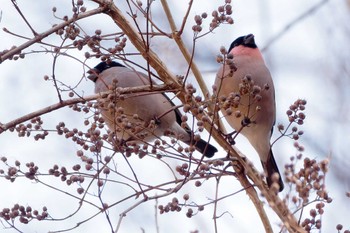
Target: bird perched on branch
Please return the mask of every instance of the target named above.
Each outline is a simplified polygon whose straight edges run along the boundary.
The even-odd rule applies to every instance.
[[[245,36],[240,37],[233,41],[226,56],[225,64],[218,70],[215,82],[216,94],[220,101],[220,108],[230,126],[235,129],[235,132],[243,134],[249,141],[258,153],[266,175],[267,182],[269,187],[276,181],[279,186],[279,190],[282,191],[284,186],[275,160],[272,153],[270,141],[275,120],[276,111],[275,106],[275,95],[273,81],[270,73],[265,64],[263,57],[254,40],[254,35],[250,34]],[[278,179],[275,174],[279,175]]]
[[[202,139],[194,140],[194,135],[188,126],[181,128],[182,118],[181,114],[168,97],[163,93],[141,92],[139,93],[126,94],[119,98],[114,95],[117,99],[113,101],[106,97],[107,102],[100,107],[102,116],[110,130],[114,132],[118,138],[126,142],[135,141],[138,143],[151,141],[166,135],[180,140],[188,145],[192,145],[200,152],[207,157],[211,157],[217,152],[216,148]],[[95,82],[95,92],[98,93],[113,90],[112,86],[125,88],[142,86],[151,84],[149,76],[139,72],[130,69],[117,62],[112,61],[110,62],[101,62],[93,69],[89,71],[89,79]]]

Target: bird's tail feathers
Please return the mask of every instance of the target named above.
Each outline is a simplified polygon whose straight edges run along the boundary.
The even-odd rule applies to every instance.
[[[268,159],[266,162],[262,161],[261,160],[264,169],[267,174],[266,180],[269,187],[272,185],[273,181],[272,177],[273,175],[273,174],[277,173],[279,174],[279,178],[278,183],[280,188],[279,190],[280,192],[283,190],[284,186],[282,179],[281,174],[279,171],[278,167],[275,160],[271,148],[270,151]]]
[[[182,141],[188,145],[194,145],[197,151],[201,153],[206,157],[210,158],[214,156],[214,154],[218,151],[217,148],[210,144],[206,141],[202,139],[201,139],[198,141],[193,140],[193,136],[192,138],[191,136],[192,140],[186,141]]]
[[[210,144],[206,141],[202,139],[198,140],[200,141],[195,142],[195,146],[197,150],[205,156],[209,158],[213,157],[216,152],[218,151],[217,148]]]

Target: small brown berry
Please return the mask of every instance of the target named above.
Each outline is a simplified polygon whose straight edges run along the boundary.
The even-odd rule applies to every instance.
[[[195,183],[195,185],[196,187],[200,187],[202,183],[201,182],[197,180]]]

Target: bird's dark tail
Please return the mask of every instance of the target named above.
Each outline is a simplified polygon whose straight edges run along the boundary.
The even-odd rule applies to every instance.
[[[200,139],[199,141],[195,141],[193,138],[193,133],[189,126],[187,124],[185,128],[184,126],[185,131],[189,134],[190,141],[182,141],[184,142],[188,145],[194,145],[197,151],[198,151],[204,155],[205,156],[209,158],[213,157],[216,152],[218,151],[217,148],[205,141],[206,140]],[[176,122],[180,125],[182,125],[182,119],[181,114],[178,108],[177,107],[174,111],[176,115]],[[163,94],[169,101],[172,105],[174,105],[170,99],[164,94]]]
[[[279,174],[279,178],[278,183],[280,188],[279,189],[280,193],[283,190],[284,186],[281,175],[279,171],[278,167],[275,160],[271,148],[270,150],[269,157],[267,161],[265,162],[261,161],[264,169],[267,174],[267,178],[266,178],[268,186],[271,187],[272,183],[273,183],[272,176],[274,173],[278,173]]]
[[[217,148],[205,141],[206,140],[201,139],[200,140],[196,142],[194,140],[193,142],[197,150],[205,156],[209,158],[213,157],[214,154],[218,151]]]

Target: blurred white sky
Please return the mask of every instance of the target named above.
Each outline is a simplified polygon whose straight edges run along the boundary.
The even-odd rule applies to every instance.
[[[236,37],[250,33],[255,34],[258,47],[265,48],[264,55],[274,79],[278,112],[276,121],[286,124],[285,112],[290,104],[298,98],[304,98],[308,101],[304,128],[305,134],[300,142],[306,147],[305,155],[319,159],[331,157],[331,166],[327,186],[335,202],[326,207],[323,218],[324,232],[335,232],[336,223],[343,223],[348,230],[349,202],[344,193],[350,189],[347,152],[349,125],[349,69],[350,46],[348,44],[350,34],[349,19],[350,4],[344,0],[330,0],[309,16],[299,21],[274,42],[269,42],[290,23],[320,1],[248,0],[246,1],[233,1],[233,18],[235,22],[234,26],[223,25],[213,33],[199,40],[195,58],[210,88],[213,82],[218,64],[214,61],[221,45],[228,46]],[[0,66],[0,122],[5,123],[13,119],[57,102],[57,96],[52,84],[43,80],[43,75],[51,75],[52,57],[46,54],[33,54],[27,56],[25,60],[3,62]],[[7,156],[10,160],[33,161],[46,168],[53,163],[68,164],[78,161],[74,154],[77,146],[61,137],[51,136],[45,140],[33,143],[33,138],[19,138],[13,133],[7,132],[0,135],[0,156]],[[15,203],[32,204],[38,208],[44,203],[53,207],[58,203],[62,204],[62,212],[60,217],[64,216],[64,211],[77,204],[75,200],[68,200],[64,195],[44,189],[37,184],[30,183],[26,180],[11,184],[0,178],[0,208],[10,206]],[[254,229],[263,229],[254,208],[244,192],[222,204],[234,207],[229,209],[232,216],[226,215],[219,219],[219,232],[228,232],[233,225],[236,232],[258,232]],[[70,1],[27,1],[17,0],[18,4],[37,32],[43,32],[59,21],[51,16],[52,7],[57,6],[57,15],[70,14]],[[159,216],[161,232],[188,232],[197,228],[202,232],[213,232],[211,216],[199,215],[188,220],[183,213]],[[19,17],[9,1],[3,1],[0,7],[2,14],[0,25],[17,34],[31,37],[31,33]],[[165,51],[160,55],[164,61],[175,74],[184,74],[186,66],[184,61],[178,58],[176,46],[165,40],[164,43],[152,44],[154,51]],[[58,61],[57,77],[69,85],[75,85],[82,78],[83,72],[82,65],[62,56]],[[141,232],[140,227],[144,227],[145,232],[155,232],[153,215],[148,215],[142,211],[133,211],[126,218],[121,232]],[[57,123],[63,120],[71,127],[81,127],[83,123],[82,115],[67,109],[45,115],[46,127],[54,128]],[[114,32],[117,28],[107,16],[96,16],[91,20],[83,20],[80,24],[87,32],[100,28],[104,33]],[[289,157],[295,153],[290,140],[283,139],[274,146],[274,153],[280,166],[288,161]],[[191,28],[193,16],[205,12],[211,13],[213,8],[224,1],[212,1],[196,0],[187,27]],[[21,45],[25,40],[10,36],[1,30],[0,35],[1,42],[0,50],[8,49],[13,45]],[[242,152],[252,156],[251,160],[261,169],[257,156],[243,138],[239,138],[237,145]],[[84,224],[74,232],[109,232],[106,224],[97,225],[93,224]],[[182,19],[188,1],[181,4],[170,2],[177,23]],[[93,84],[83,79],[78,89],[87,95],[93,93]],[[200,201],[214,194],[209,182],[203,189],[208,193],[197,192]],[[168,25],[161,14],[154,9],[154,20],[167,30]],[[38,224],[30,224],[24,232],[43,232],[46,228]],[[232,192],[232,186],[239,190],[238,182],[234,184],[223,182],[223,188],[226,184],[230,190],[220,189],[224,192]],[[124,190],[114,190],[106,194],[108,199],[113,200],[115,194]],[[132,202],[126,204],[111,214],[115,217]],[[134,160],[135,169],[143,170],[144,164]],[[191,32],[187,29],[186,42],[191,47]],[[138,210],[153,208],[154,203],[150,202],[144,205]],[[160,173],[147,173],[143,176],[161,176],[161,171],[155,170]],[[78,219],[82,220],[85,216],[80,216],[71,220],[71,226]],[[99,61],[91,59],[88,64],[93,67]],[[33,46],[25,51],[43,49],[38,46]],[[76,52],[75,57],[83,58],[84,52]],[[88,9],[92,9],[95,5],[87,1]],[[160,2],[155,0],[155,7],[161,7]],[[105,223],[104,217],[100,215],[100,222]],[[140,58],[135,57],[135,61],[140,62]],[[277,218],[272,223],[279,223]],[[279,136],[276,131],[274,137]]]

